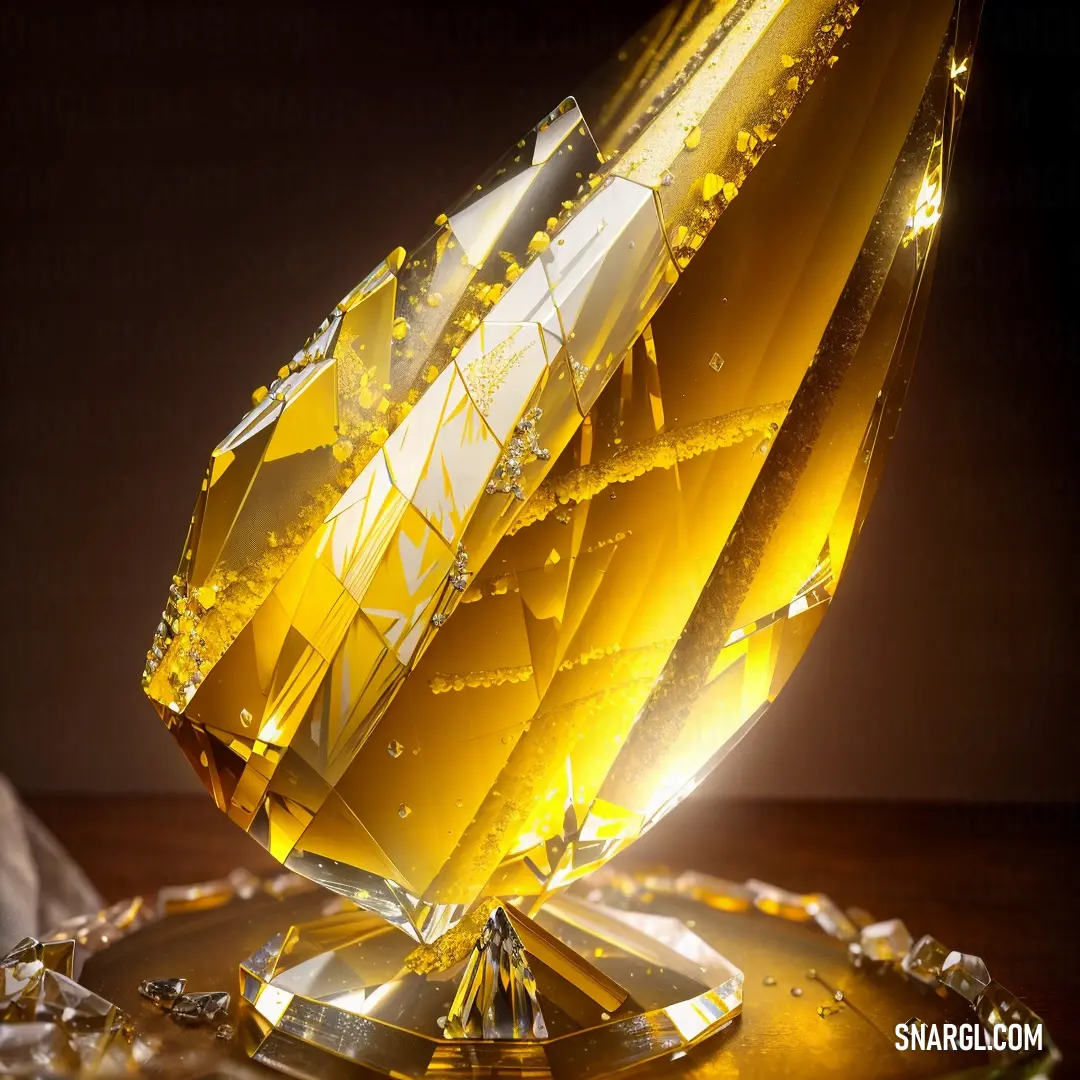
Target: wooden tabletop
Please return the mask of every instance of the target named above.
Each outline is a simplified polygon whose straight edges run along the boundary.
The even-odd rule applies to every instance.
[[[702,870],[737,882],[752,877],[797,891],[823,891],[842,906],[859,906],[879,918],[900,917],[915,937],[928,932],[948,946],[983,957],[993,977],[1021,997],[1043,1019],[1066,1058],[1056,1077],[1080,1076],[1080,811],[1076,805],[1050,804],[1001,805],[838,802],[755,802],[697,798],[688,801],[623,856],[622,866]],[[189,883],[221,876],[237,866],[268,873],[276,866],[267,853],[223,817],[204,796],[41,796],[28,800],[109,901],[154,890],[161,885]]]

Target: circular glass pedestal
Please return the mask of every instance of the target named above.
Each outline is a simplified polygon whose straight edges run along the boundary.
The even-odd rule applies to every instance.
[[[217,1059],[225,1076],[274,1075],[267,1066],[301,1077],[432,1076],[541,1077],[660,1076],[691,1080],[738,1075],[740,1080],[791,1077],[891,1079],[964,1075],[964,1080],[1048,1076],[1057,1058],[1048,1038],[1044,1050],[1020,1055],[974,1050],[899,1051],[894,1028],[915,1018],[932,1025],[1038,1021],[994,982],[976,994],[963,980],[920,973],[918,966],[866,955],[818,901],[751,883],[749,889],[692,875],[638,882],[612,875],[574,890],[560,913],[558,897],[540,911],[538,924],[584,953],[592,940],[590,961],[628,994],[627,1002],[611,1011],[598,1005],[596,987],[558,1002],[538,997],[549,1039],[447,1039],[445,1022],[470,959],[458,960],[450,975],[410,973],[426,987],[395,1006],[399,1019],[414,1010],[405,1027],[384,1025],[399,1032],[400,1057],[372,1062],[373,1026],[392,1011],[390,999],[405,988],[395,978],[415,944],[321,891],[275,899],[265,895],[155,921],[87,958],[80,982],[125,1010],[167,1059],[179,1049],[203,1062]],[[169,976],[187,977],[189,990],[232,990],[234,1039],[217,1038],[219,1029],[182,1027],[137,994],[140,981]],[[382,982],[371,983],[372,969],[356,968],[364,935],[385,949]],[[648,948],[667,958],[664,972],[632,956]],[[619,932],[625,940],[607,956],[597,938]],[[544,1048],[560,1043],[579,1048],[562,1061]],[[581,926],[587,911],[598,913],[593,926]],[[738,1004],[738,970],[742,973],[742,1009]],[[160,1075],[196,1075],[162,1068]],[[376,994],[379,985],[399,987]]]
[[[375,916],[352,911],[299,925],[279,934],[241,965],[241,1015],[247,1046],[254,1059],[299,1075],[347,1076],[347,1063],[360,1063],[390,1076],[463,1078],[490,1074],[559,1080],[597,1080],[656,1059],[682,1053],[734,1021],[742,1005],[742,974],[676,917],[652,911],[624,910],[566,895],[548,901],[534,923],[512,907],[496,906],[454,942],[422,948]]]

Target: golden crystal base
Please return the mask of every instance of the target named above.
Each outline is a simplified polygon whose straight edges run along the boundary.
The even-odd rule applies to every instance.
[[[300,1075],[345,1076],[358,1064],[395,1077],[474,1077],[478,1071],[559,1080],[594,1080],[658,1058],[678,1055],[730,1024],[741,1012],[743,975],[678,918],[653,912],[626,911],[566,895],[549,901],[533,921],[508,905],[494,905],[469,937],[453,932],[434,947],[419,947],[400,931],[367,912],[351,911],[291,927],[241,964],[241,1024],[246,1048],[255,1060]]]

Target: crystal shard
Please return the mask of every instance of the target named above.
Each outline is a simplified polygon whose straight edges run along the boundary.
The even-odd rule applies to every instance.
[[[105,999],[78,984],[70,977],[74,960],[75,942],[71,940],[45,943],[29,938],[21,940],[0,962],[0,1074],[29,1075],[91,1075],[116,1067],[118,1071],[135,1072],[137,1047],[130,1018]]]
[[[862,956],[869,960],[884,963],[901,962],[912,948],[912,937],[903,922],[898,919],[891,919],[869,925],[861,930],[859,941]]]
[[[186,982],[185,978],[174,977],[168,978],[145,980],[138,986],[139,993],[154,1003],[164,1008],[170,1007],[183,993]]]
[[[902,960],[902,967],[906,974],[928,986],[935,987],[939,984],[943,966],[950,954],[948,949],[930,935],[925,935],[919,939]]]
[[[980,957],[953,951],[942,962],[940,979],[942,984],[948,987],[966,999],[974,1006],[991,981],[986,965]]]
[[[205,1023],[218,1018],[227,1012],[230,1002],[230,994],[226,992],[201,992],[189,994],[183,994],[176,999],[169,1011],[171,1016],[191,1023]]]
[[[498,906],[491,913],[473,948],[447,1017],[444,1033],[447,1038],[477,1038],[500,1039],[546,1038],[548,1034],[536,993],[536,984],[521,941],[502,907]]]
[[[825,615],[867,512],[916,353],[979,12],[948,0],[906,0],[863,6],[848,0],[693,4],[632,78],[624,67],[591,113],[568,98],[502,157],[411,252],[398,248],[347,295],[253,400],[255,404],[211,454],[181,559],[147,656],[143,687],[219,807],[291,869],[353,899],[429,943],[484,897],[518,897],[529,908],[606,862],[685,798],[781,691]],[[847,938],[855,931],[831,905],[801,897],[792,909]]]
[[[28,937],[22,939],[4,956],[0,960],[0,974],[10,973],[7,977],[17,980],[25,978],[44,970],[50,970],[71,978],[73,974],[75,943],[74,939],[67,939],[45,942]],[[0,997],[4,991],[0,989]]]

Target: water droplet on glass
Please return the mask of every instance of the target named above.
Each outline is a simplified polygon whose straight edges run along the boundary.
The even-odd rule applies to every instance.
[[[777,985],[777,981],[775,977],[771,975],[766,975],[763,980],[763,985],[769,987]]]
[[[387,752],[391,758],[396,758],[400,756],[404,749],[403,744],[396,740],[391,740],[387,747]]]
[[[792,996],[797,997],[801,997],[803,993],[802,989],[799,987],[793,987],[790,992]]]
[[[399,817],[403,819],[407,817],[411,812],[411,808],[403,803],[399,805],[398,812]]]
[[[709,362],[709,367],[718,372],[723,368],[724,361],[718,352],[714,352]]]

